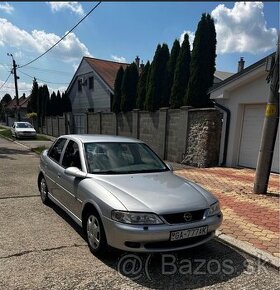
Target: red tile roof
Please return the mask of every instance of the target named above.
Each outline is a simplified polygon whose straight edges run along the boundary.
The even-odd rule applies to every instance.
[[[105,60],[97,59],[95,58],[85,57],[85,59],[89,64],[95,71],[111,89],[112,90],[114,90],[114,84],[117,73],[120,67],[122,66],[125,71],[126,67],[130,64],[125,63],[121,63]]]
[[[19,107],[22,108],[27,108],[28,103],[30,98],[30,95],[29,97],[25,97],[25,99],[23,96],[19,98]],[[8,104],[6,108],[12,109],[16,108],[17,103],[16,102],[16,98],[15,98],[11,100]]]

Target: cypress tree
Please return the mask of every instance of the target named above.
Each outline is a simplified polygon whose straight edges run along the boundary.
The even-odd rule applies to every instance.
[[[120,112],[121,96],[122,95],[121,90],[122,83],[124,74],[124,70],[122,66],[121,66],[118,71],[116,77],[114,85],[114,93],[112,103],[112,111],[116,113],[116,114]]]
[[[63,114],[62,101],[60,92],[58,89],[57,93],[56,98],[57,111],[57,115],[62,116]]]
[[[37,108],[36,107],[37,117],[38,126],[41,127],[42,121],[42,111],[43,95],[43,88],[44,87],[40,86],[38,88]]]
[[[164,107],[169,106],[169,98],[167,93],[168,89],[168,64],[170,57],[169,49],[167,44],[164,43],[162,46],[161,51],[161,58],[160,77],[160,81],[159,79],[160,87],[160,93],[159,91],[160,97],[160,107]]]
[[[58,115],[57,106],[56,95],[54,91],[53,92],[51,95],[50,102],[50,114],[51,116],[55,116]]]
[[[192,58],[190,66],[190,73],[191,73],[189,85],[187,92],[187,104],[196,107],[207,107],[212,105],[209,99],[208,91],[213,84],[215,68],[216,48],[216,33],[213,18],[208,14],[203,14],[197,28],[194,41],[192,54]]]
[[[121,111],[126,112],[130,111],[134,109],[136,104],[137,86],[139,76],[138,73],[138,69],[135,63],[131,63],[126,69],[124,73],[121,89],[121,94],[122,92],[121,99]]]
[[[146,96],[146,92],[148,77],[150,69],[150,62],[148,61],[145,66],[139,78],[138,84],[137,87],[137,93],[136,108],[143,110],[144,108],[144,104]]]
[[[165,44],[162,45],[158,44],[153,60],[150,71],[149,76],[148,85],[145,103],[145,109],[149,111],[153,111],[157,110],[161,105],[165,106],[166,101],[164,98],[164,93],[166,89],[166,83],[165,83],[167,71],[167,63],[169,59],[169,50],[167,45]]]
[[[173,83],[176,65],[178,57],[180,50],[180,44],[178,40],[179,39],[176,39],[173,44],[171,51],[170,57],[167,66],[167,78],[166,82],[167,86],[166,92],[165,99],[168,100],[168,105],[170,105],[171,91]]]
[[[43,91],[42,96],[43,94],[42,101],[42,110],[41,108],[42,112],[42,125],[44,125],[45,117],[47,113],[47,105],[49,98],[49,91],[47,85],[43,85]]]
[[[27,108],[29,113],[33,112],[37,113],[37,107],[38,97],[38,93],[39,89],[38,84],[35,78],[34,77],[32,89],[31,91],[30,100]]]
[[[184,40],[180,49],[180,51],[177,59],[176,66],[174,74],[174,81],[172,86],[171,93],[170,104],[171,108],[178,108],[183,105],[185,104],[184,98],[188,85],[190,74],[190,63],[191,59],[190,50],[189,37],[187,33],[184,36]]]

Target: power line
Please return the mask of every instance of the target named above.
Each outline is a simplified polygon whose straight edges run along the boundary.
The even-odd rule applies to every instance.
[[[67,85],[70,83],[60,83],[52,82],[40,79],[36,77],[30,75],[20,70],[18,70],[21,74],[25,75],[33,79],[35,78],[40,81],[45,83],[54,84]]]
[[[56,46],[58,44],[67,36],[84,20],[85,19],[101,4],[101,1],[100,1],[83,17],[80,21],[59,40],[47,50],[42,54],[38,56],[38,57],[27,63],[23,65],[19,66],[19,68],[25,67],[26,66],[34,62],[43,56]]]
[[[6,84],[12,73],[10,71],[10,73],[4,83],[1,85],[0,90],[2,89],[5,84]]]

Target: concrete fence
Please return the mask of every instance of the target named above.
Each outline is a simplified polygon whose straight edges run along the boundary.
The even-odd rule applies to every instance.
[[[132,137],[142,140],[146,143],[162,158],[169,161],[182,162],[185,164],[198,167],[208,167],[218,165],[220,140],[222,125],[222,114],[214,108],[200,109],[193,109],[190,107],[182,107],[179,109],[162,108],[155,112],[151,112],[136,110],[126,113],[121,113],[117,114],[109,112],[88,113],[84,115],[85,120],[83,120],[85,128],[82,133],[95,134],[105,134]],[[44,133],[54,136],[71,133],[80,133],[75,125],[75,116],[68,114],[61,117],[54,117],[46,118],[45,122]]]

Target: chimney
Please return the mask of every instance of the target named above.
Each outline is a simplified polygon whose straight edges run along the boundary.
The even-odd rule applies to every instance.
[[[140,60],[139,56],[136,56],[135,61],[137,68],[139,69]]]
[[[238,63],[238,73],[242,71],[244,68],[245,61],[244,61],[243,57],[240,57],[240,59]]]

